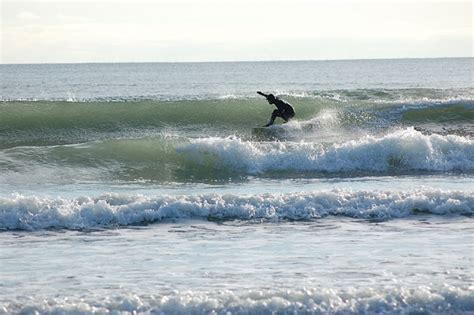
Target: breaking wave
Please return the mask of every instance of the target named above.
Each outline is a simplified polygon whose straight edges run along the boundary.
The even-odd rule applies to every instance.
[[[301,141],[261,141],[247,140],[236,136],[224,137],[209,137],[193,139],[178,136],[166,135],[159,137],[132,139],[117,139],[70,145],[16,147],[0,150],[0,164],[3,168],[1,181],[12,181],[14,177],[22,176],[30,182],[38,175],[39,184],[44,180],[58,178],[58,182],[63,182],[64,178],[70,178],[81,182],[81,176],[119,180],[143,180],[157,182],[185,182],[189,181],[206,182],[239,179],[251,176],[290,178],[297,176],[323,177],[340,176],[391,175],[429,173],[462,173],[471,174],[474,170],[474,140],[462,136],[433,134],[427,135],[412,128],[396,130],[385,135],[377,136],[367,135],[357,140],[351,140],[332,143]],[[285,128],[298,128],[288,124]],[[269,131],[282,129],[278,127]]]
[[[247,141],[237,138],[209,138],[192,140],[191,143],[178,148],[178,152],[185,154],[188,159],[196,163],[207,164],[211,163],[250,173],[262,173],[272,171],[293,171],[346,172],[361,171],[384,172],[392,170],[417,171],[474,171],[474,141],[460,136],[425,135],[411,128],[399,130],[384,136],[366,136],[361,139],[328,145],[303,142],[272,142],[264,143]]]
[[[23,302],[7,302],[0,310],[6,313],[32,313],[51,314],[74,313],[100,314],[109,313],[132,314],[138,313],[143,314],[413,314],[453,314],[470,313],[474,311],[474,288],[445,285],[438,288],[427,286],[421,286],[414,288],[406,288],[400,287],[377,290],[369,288],[365,289],[351,289],[340,290],[321,288],[310,288],[279,291],[275,290],[260,290],[241,292],[234,292],[226,290],[217,293],[192,291],[178,291],[168,294],[145,295],[127,294],[111,297],[89,299],[84,297],[52,298],[37,301],[31,298]]]
[[[104,228],[152,223],[170,219],[185,219],[192,218],[212,220],[309,220],[318,219],[328,216],[340,216],[374,220],[386,220],[406,217],[419,213],[442,215],[466,215],[470,216],[474,214],[474,196],[472,192],[429,190],[420,190],[408,192],[374,191],[365,191],[355,192],[343,190],[332,190],[317,192],[270,193],[253,195],[213,194],[173,196],[153,196],[108,194],[97,197],[80,197],[73,199],[15,195],[9,198],[0,198],[0,230],[11,230],[70,229],[74,230]]]
[[[69,144],[94,140],[123,137],[129,135],[144,135],[171,130],[179,130],[189,136],[204,136],[212,134],[247,136],[253,127],[265,125],[273,108],[261,98],[246,96],[225,95],[214,98],[172,100],[152,99],[135,99],[119,101],[108,100],[73,101],[59,100],[17,101],[0,101],[0,147],[31,145]],[[385,128],[402,125],[433,123],[451,123],[474,124],[474,97],[471,89],[451,90],[413,89],[371,89],[343,90],[296,93],[280,93],[281,96],[293,104],[297,113],[296,120],[309,128],[324,129],[330,127]],[[327,119],[328,113],[332,113],[329,126]],[[472,126],[468,126],[469,132],[473,132]]]

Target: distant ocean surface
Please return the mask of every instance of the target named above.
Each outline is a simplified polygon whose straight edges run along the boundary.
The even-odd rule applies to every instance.
[[[29,314],[95,313],[202,314],[474,314],[474,58],[467,58],[432,59],[258,62],[1,65],[0,126],[0,314],[20,313]],[[275,94],[294,105],[295,120],[263,129],[274,109],[256,91]]]

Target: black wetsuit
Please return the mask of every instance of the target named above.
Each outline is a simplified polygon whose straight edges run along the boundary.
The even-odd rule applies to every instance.
[[[288,103],[278,98],[274,98],[270,103],[275,105],[278,109],[274,110],[271,117],[270,122],[265,126],[269,126],[273,124],[276,117],[279,117],[285,120],[287,123],[289,119],[294,117],[295,116],[295,112],[292,106]]]

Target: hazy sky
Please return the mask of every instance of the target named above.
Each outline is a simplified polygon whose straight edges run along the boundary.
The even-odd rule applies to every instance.
[[[117,1],[79,1],[69,0],[43,1],[1,0],[1,63],[100,62],[152,61],[212,61],[383,58],[473,56],[473,8],[471,2],[446,1],[366,1],[252,0],[231,0]]]

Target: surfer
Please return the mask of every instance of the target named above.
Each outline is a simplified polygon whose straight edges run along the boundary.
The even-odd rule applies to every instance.
[[[270,121],[264,126],[267,127],[273,124],[276,117],[280,117],[281,118],[287,122],[296,115],[293,107],[288,103],[276,97],[272,94],[265,94],[259,91],[257,91],[258,94],[264,96],[270,104],[272,104],[276,106],[278,108],[273,111]]]

